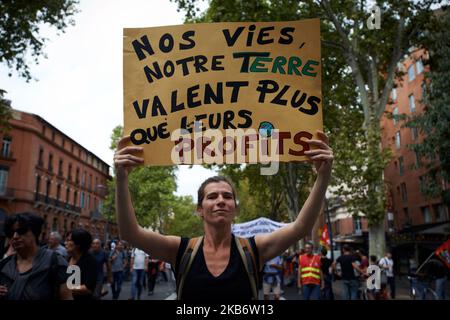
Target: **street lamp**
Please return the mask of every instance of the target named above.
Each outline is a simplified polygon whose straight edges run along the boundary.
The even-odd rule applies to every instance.
[[[331,260],[334,261],[334,250],[332,233],[331,224],[330,214],[328,204],[328,200],[325,196],[325,206],[326,206],[325,210],[327,222],[328,236],[329,234],[330,244],[331,256]]]

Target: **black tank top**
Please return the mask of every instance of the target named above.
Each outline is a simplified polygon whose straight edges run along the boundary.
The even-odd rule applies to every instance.
[[[232,235],[230,258],[228,264],[223,273],[216,277],[211,274],[207,268],[203,252],[203,241],[194,259],[190,269],[186,277],[182,293],[182,301],[198,302],[207,301],[211,302],[234,301],[249,301],[253,298],[249,279],[234,239],[234,235]],[[178,270],[181,258],[189,242],[189,238],[181,238],[176,260],[175,274],[178,276]],[[259,270],[259,254],[253,236],[249,240],[252,247],[257,265],[257,270]]]

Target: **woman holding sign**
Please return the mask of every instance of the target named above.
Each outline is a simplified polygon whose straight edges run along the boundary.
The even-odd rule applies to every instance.
[[[241,301],[257,299],[257,290],[258,274],[264,263],[281,254],[288,248],[306,235],[310,233],[321,209],[327,187],[331,177],[333,153],[328,144],[328,137],[318,130],[318,140],[306,140],[316,149],[305,151],[305,155],[313,162],[317,171],[317,178],[310,194],[294,222],[269,234],[263,234],[247,239],[236,238],[231,232],[231,226],[237,211],[236,194],[231,182],[223,177],[212,177],[203,182],[198,191],[198,199],[197,212],[204,222],[204,237],[189,239],[171,235],[164,235],[144,229],[137,223],[128,187],[128,175],[133,168],[143,164],[144,159],[139,156],[143,149],[135,146],[126,146],[130,137],[125,137],[120,140],[114,159],[116,171],[116,208],[120,233],[124,240],[128,241],[134,246],[140,248],[158,259],[170,262],[175,268],[178,298],[187,301],[222,301],[226,300]]]

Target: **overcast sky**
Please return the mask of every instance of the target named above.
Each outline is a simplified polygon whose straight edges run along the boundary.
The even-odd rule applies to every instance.
[[[78,7],[80,11],[74,18],[77,25],[70,26],[59,37],[54,29],[43,27],[41,34],[50,39],[43,49],[49,59],[41,59],[39,64],[35,65],[30,61],[31,73],[38,81],[27,82],[15,74],[11,78],[7,75],[9,71],[5,66],[0,65],[0,88],[7,91],[6,98],[12,101],[13,108],[39,115],[73,139],[111,165],[113,154],[109,147],[112,128],[123,123],[122,72],[122,28],[127,27],[147,27],[183,24],[183,13],[177,12],[176,5],[168,0],[108,0],[82,0]],[[181,165],[178,175],[178,194],[191,195],[196,199],[195,192],[203,180],[212,175],[211,171],[195,165],[193,170]]]

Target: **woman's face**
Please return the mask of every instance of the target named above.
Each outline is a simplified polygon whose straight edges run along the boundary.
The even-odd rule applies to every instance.
[[[24,226],[19,226],[19,222],[16,222],[12,227],[12,229],[11,244],[14,249],[15,250],[20,252],[20,250],[32,248],[34,246],[36,246],[36,239],[34,235],[31,231],[26,225]]]
[[[220,224],[225,223],[231,224],[236,214],[236,209],[235,200],[231,186],[227,183],[222,181],[220,182],[214,182],[207,185],[204,190],[205,195],[202,202],[202,207],[198,208],[198,212],[203,218],[206,223]]]
[[[72,239],[71,234],[69,234],[66,238],[65,243],[65,247],[67,251],[68,255],[73,255],[77,246],[75,244]]]

